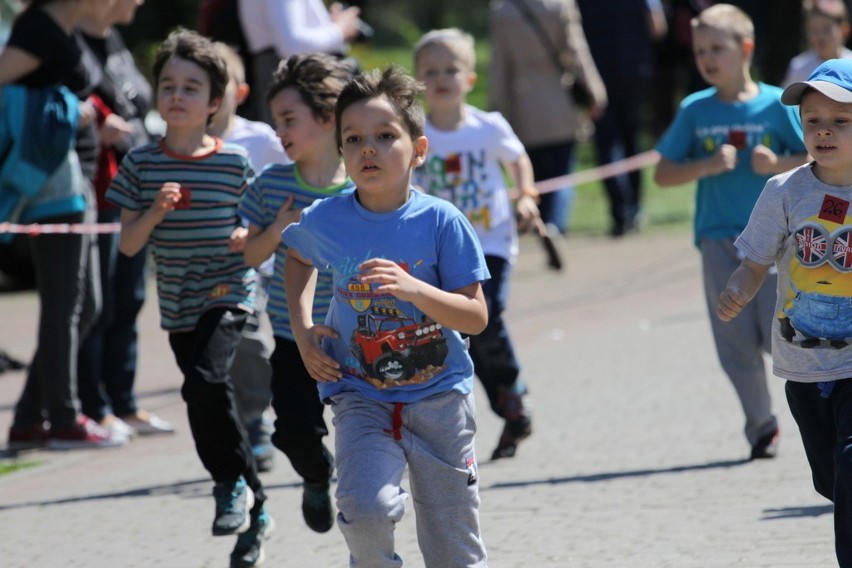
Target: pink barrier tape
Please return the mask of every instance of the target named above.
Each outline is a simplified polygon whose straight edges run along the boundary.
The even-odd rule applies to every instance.
[[[660,157],[658,152],[651,150],[608,164],[537,182],[536,187],[540,193],[552,192],[567,186],[575,186],[619,175],[657,163]],[[23,225],[4,222],[0,222],[0,233],[9,233],[26,234],[32,236],[44,234],[66,234],[70,233],[81,234],[115,233],[120,231],[120,223],[78,224],[37,224]]]
[[[70,234],[68,233],[81,234],[116,233],[120,231],[121,225],[119,223],[71,224],[33,224],[25,225],[2,222],[0,225],[0,233],[7,233],[26,234],[31,236],[35,236],[45,234]]]

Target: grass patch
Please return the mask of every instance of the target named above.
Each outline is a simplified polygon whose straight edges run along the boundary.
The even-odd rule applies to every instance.
[[[15,472],[21,470],[37,466],[41,462],[30,460],[22,460],[14,459],[12,460],[0,460],[0,476]]]

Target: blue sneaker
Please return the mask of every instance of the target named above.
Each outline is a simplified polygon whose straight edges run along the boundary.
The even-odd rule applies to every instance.
[[[216,514],[212,527],[212,535],[217,536],[245,533],[251,526],[250,511],[255,501],[253,492],[241,475],[235,482],[221,482],[214,485],[213,493],[216,504]]]
[[[230,556],[230,568],[248,568],[262,565],[265,558],[262,541],[269,538],[275,527],[274,521],[263,506],[258,515],[252,516],[250,528],[238,536],[237,542]]]

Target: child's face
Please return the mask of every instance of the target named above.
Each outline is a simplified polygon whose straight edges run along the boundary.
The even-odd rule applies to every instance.
[[[386,97],[380,97],[361,100],[346,108],[341,117],[341,127],[342,153],[347,172],[356,184],[360,195],[375,197],[390,196],[406,196],[410,183],[412,169],[422,164],[428,145],[425,136],[413,139],[394,107]]]
[[[290,87],[282,90],[276,94],[270,102],[270,109],[277,134],[288,156],[296,162],[302,162],[316,156],[318,152],[326,151],[336,145],[334,117],[330,116],[323,120],[318,119],[311,109],[303,100],[297,89]]]
[[[823,176],[819,177],[830,184],[832,174],[849,176],[852,172],[852,103],[843,103],[837,102],[814,90],[807,90],[801,101],[800,113],[804,134],[804,142],[809,153],[818,164],[820,172],[828,174],[828,180]]]
[[[431,111],[441,107],[452,107],[464,104],[466,95],[472,90],[476,77],[475,73],[450,49],[443,45],[438,44],[426,47],[419,53],[416,64],[417,79],[425,84],[425,100]]]
[[[191,61],[177,57],[172,57],[164,64],[159,78],[157,90],[157,110],[169,128],[201,127],[205,128],[209,116],[219,108],[220,100],[210,100],[211,85],[209,77],[203,68]]]
[[[840,50],[844,44],[846,34],[843,27],[837,21],[825,15],[816,13],[810,15],[807,19],[805,25],[805,30],[808,43],[817,53],[824,60],[838,57]]]
[[[741,84],[744,66],[748,59],[745,47],[745,42],[739,42],[731,34],[724,31],[705,27],[693,29],[693,52],[698,69],[702,77],[707,83],[721,88]]]

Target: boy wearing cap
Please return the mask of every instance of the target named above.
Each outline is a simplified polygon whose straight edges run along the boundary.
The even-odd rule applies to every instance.
[[[743,316],[733,323],[723,323],[713,316],[718,297],[741,258],[734,247],[734,240],[745,227],[754,204],[769,177],[801,164],[807,159],[795,110],[780,104],[780,88],[752,81],[749,71],[755,44],[753,21],[741,10],[729,4],[717,4],[701,12],[692,22],[693,49],[697,66],[703,77],[712,87],[692,94],[683,101],[674,120],[657,145],[661,158],[655,173],[655,181],[661,186],[686,184],[697,180],[694,239],[701,253],[705,294],[716,350],[722,367],[735,389],[745,415],[744,433],[751,447],[750,459],[771,458],[776,455],[779,434],[777,420],[772,410],[763,358],[770,350],[770,327],[775,300],[773,288],[769,287],[758,296]]]
[[[736,317],[757,293],[772,265],[777,267],[777,302],[772,329],[773,373],[787,380],[786,395],[792,414],[797,423],[812,472],[815,489],[835,504],[836,552],[840,567],[852,567],[852,379],[852,212],[849,208],[852,197],[852,60],[832,59],[819,66],[806,81],[794,83],[785,89],[781,101],[787,105],[798,105],[806,146],[814,161],[770,179],[756,204],[746,229],[735,243],[744,258],[719,297],[717,312],[720,320],[729,321]]]

